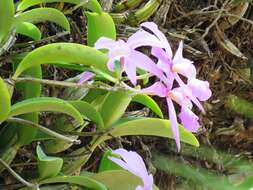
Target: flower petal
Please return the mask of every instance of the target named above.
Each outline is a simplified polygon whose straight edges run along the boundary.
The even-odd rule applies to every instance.
[[[159,30],[157,25],[153,22],[145,22],[141,24],[141,27],[144,27],[148,29],[152,32],[153,32],[154,35],[156,35],[163,45],[163,48],[165,48],[166,52],[171,59],[172,57],[172,52],[169,42],[167,40],[166,36]],[[159,45],[158,47],[160,47]]]
[[[172,69],[173,71],[183,75],[189,78],[195,78],[196,76],[196,69],[194,65],[192,64],[193,62],[183,57],[183,42],[181,41],[175,55],[173,59],[173,65]]]
[[[197,97],[200,101],[205,101],[209,99],[211,97],[212,93],[209,87],[209,83],[210,82],[206,81],[199,80],[195,78],[189,78],[188,81],[188,85],[192,91],[193,95]]]
[[[163,73],[151,59],[142,53],[138,52],[139,51],[132,50],[128,58],[129,59],[131,59],[131,63],[132,62],[138,67],[149,72],[154,75],[155,75],[162,80],[165,81],[166,79]]]
[[[170,98],[166,98],[168,107],[170,121],[171,123],[171,127],[172,131],[177,147],[178,151],[180,151],[180,138],[178,126],[177,117],[176,113],[172,100]]]
[[[94,46],[96,49],[110,49],[114,47],[116,42],[116,41],[113,40],[109,38],[104,37],[100,37],[102,38],[99,38],[96,42]]]
[[[80,85],[94,77],[96,75],[94,73],[87,71],[83,72],[83,73],[79,75],[80,80],[79,80],[78,84],[80,84]]]
[[[120,155],[122,159],[113,157],[108,157],[109,159],[135,175],[141,178],[142,179],[144,188],[142,189],[145,189],[145,187],[152,187],[153,185],[153,176],[148,174],[145,164],[143,160],[140,155],[135,152],[131,151],[128,151],[124,149],[120,148],[121,149],[114,150],[113,153],[116,154]],[[136,187],[139,189],[142,187],[140,186]],[[149,189],[151,190],[151,188],[147,188]]]
[[[156,47],[152,47],[151,52],[152,56],[153,55],[160,60],[168,65],[169,69],[172,64],[172,62],[166,53],[162,48]]]
[[[192,104],[190,99],[189,96],[191,92],[192,91],[185,91],[187,90],[185,86],[186,85],[175,88],[172,88],[174,89],[170,91],[170,95],[171,99],[180,105],[185,107],[192,108]]]
[[[147,94],[150,95],[155,95],[161,97],[166,97],[167,95],[167,90],[166,86],[161,83],[163,82],[155,82],[154,84],[148,87],[141,90],[142,92]]]
[[[115,63],[116,59],[112,57],[111,59],[110,57],[107,63],[107,66],[110,71],[114,71],[115,65]]]
[[[136,72],[136,67],[133,61],[132,63],[131,60],[126,57],[125,56],[125,61],[124,68],[127,75],[133,85],[136,86],[137,81]]]
[[[163,45],[157,37],[145,31],[139,30],[141,31],[138,31],[128,38],[127,43],[130,48],[135,49],[139,47],[146,46],[163,47]]]
[[[180,121],[181,119],[182,124],[188,131],[193,132],[197,132],[200,126],[198,120],[199,120],[198,116],[194,114],[191,110],[185,107],[183,107],[182,106],[181,111],[179,115]]]

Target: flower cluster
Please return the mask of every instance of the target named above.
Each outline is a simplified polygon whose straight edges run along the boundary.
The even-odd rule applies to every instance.
[[[138,31],[128,38],[126,42],[122,40],[115,41],[104,37],[100,38],[95,44],[95,48],[100,49],[107,49],[108,53],[107,54],[109,58],[107,67],[112,71],[115,69],[115,61],[120,62],[121,70],[125,72],[132,84],[136,85],[137,81],[136,70],[138,68],[144,70],[157,77],[158,81],[152,85],[141,90],[141,92],[151,95],[155,95],[161,97],[166,98],[171,125],[173,134],[178,150],[180,150],[180,139],[178,127],[178,118],[184,127],[191,132],[196,132],[199,128],[199,117],[191,111],[194,103],[203,113],[204,111],[200,101],[205,101],[210,98],[211,92],[208,82],[200,80],[196,78],[196,69],[192,61],[183,57],[183,41],[180,42],[177,50],[173,56],[173,53],[171,47],[164,34],[160,31],[155,23],[151,22],[144,22]],[[156,63],[146,55],[135,49],[143,46],[151,48],[151,54],[158,59]],[[180,112],[177,117],[174,105],[174,103],[178,104],[181,108]],[[185,83],[182,77],[187,78]]]

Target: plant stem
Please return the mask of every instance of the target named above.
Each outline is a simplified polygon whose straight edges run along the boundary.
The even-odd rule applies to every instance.
[[[18,78],[17,77],[16,82],[31,82],[38,83],[46,85],[59,86],[64,87],[81,88],[96,89],[100,89],[108,91],[117,91],[119,90],[124,91],[128,91],[130,90],[126,88],[121,86],[115,86],[113,87],[106,84],[97,83],[89,84],[91,83],[78,84],[73,82],[59,81],[45,79],[41,79],[28,77],[23,77],[25,78]]]
[[[56,138],[60,140],[66,141],[66,142],[75,144],[79,144],[82,142],[79,140],[73,139],[60,134],[45,127],[38,124],[34,123],[30,121],[19,118],[10,118],[6,120],[8,121],[7,122],[19,123],[20,124],[25,125],[36,128],[47,134]]]
[[[18,174],[5,162],[1,159],[0,160],[0,164],[2,164],[15,178],[23,184],[28,187],[34,189],[38,189],[38,185],[36,184],[31,183],[22,178],[19,174]]]

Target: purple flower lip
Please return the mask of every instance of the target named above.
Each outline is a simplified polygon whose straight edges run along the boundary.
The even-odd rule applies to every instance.
[[[113,156],[108,157],[109,159],[120,166],[124,169],[128,171],[138,177],[142,179],[143,185],[141,186],[142,185],[137,186],[135,190],[152,190],[153,188],[153,177],[150,173],[149,175],[145,165],[145,164],[141,156],[135,152],[131,151],[128,151],[122,148],[120,148],[113,151],[112,152],[112,153],[120,156],[122,158],[112,157]]]

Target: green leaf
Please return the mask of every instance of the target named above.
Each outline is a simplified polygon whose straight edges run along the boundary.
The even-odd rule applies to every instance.
[[[89,177],[81,176],[58,176],[60,177],[56,177],[44,180],[40,182],[40,185],[47,184],[64,183],[68,183],[83,186],[81,187],[86,187],[97,190],[107,190],[107,188],[101,183],[100,182],[93,179]]]
[[[30,52],[22,61],[19,65],[13,77],[14,80],[24,71],[29,68],[37,65],[46,64],[52,64],[62,62],[81,64],[88,66],[92,66],[112,75],[112,74],[107,68],[106,64],[108,59],[106,55],[99,51],[93,48],[88,47],[84,45],[72,43],[53,43],[55,44],[51,44],[40,47]]]
[[[156,102],[150,97],[148,95],[142,94],[137,94],[139,95],[135,95],[132,100],[134,102],[136,102],[144,105],[149,108],[161,118],[163,118],[163,114],[160,108]]]
[[[122,168],[118,165],[113,162],[109,159],[108,160],[108,156],[112,156],[113,154],[112,155],[112,150],[108,150],[104,153],[99,165],[99,172],[101,172],[109,170],[122,170]]]
[[[98,98],[105,95],[107,92],[107,91],[99,89],[90,89],[88,93],[82,100],[86,101],[86,102],[90,103],[94,101]]]
[[[21,22],[27,22],[35,24],[41,22],[50,21],[55,23],[59,25],[65,29],[65,30],[70,31],[70,26],[68,21],[64,14],[60,11],[56,9],[52,8],[36,8],[19,14],[15,16],[14,20],[15,24]]]
[[[114,128],[110,131],[110,135],[102,136],[101,141],[107,140],[112,138],[113,137],[127,136],[134,135],[156,136],[161,137],[172,138],[173,140],[173,136],[169,120],[153,118],[141,118],[139,119],[131,120],[116,124],[115,124]],[[195,136],[191,133],[186,130],[183,126],[179,125],[180,140],[183,142],[190,144],[194,146],[199,146],[199,143]]]
[[[19,22],[15,24],[16,32],[19,34],[30,37],[31,38],[36,41],[41,39],[41,33],[40,31],[34,24],[26,22]]]
[[[105,184],[106,187],[111,190],[135,190],[138,185],[142,185],[142,182],[140,178],[136,176],[129,172],[122,170],[110,170],[112,171],[107,171],[101,172],[90,177],[92,178],[104,184]],[[154,186],[153,189],[154,190],[159,190],[158,188]]]
[[[41,85],[40,83],[34,84],[36,83],[27,82],[24,82],[16,84],[16,88],[21,94],[21,98],[22,100],[31,98],[40,97],[41,93]],[[21,128],[20,124],[16,124],[12,123],[13,124],[10,124],[12,128],[18,132],[18,144],[22,145],[26,145],[32,142],[34,137],[36,136],[38,129],[27,126],[22,125],[22,127]],[[24,74],[25,75],[29,77],[40,78],[41,80],[42,76],[42,71],[40,65],[33,67],[25,71]],[[34,112],[35,113],[31,113],[23,115],[22,118],[33,122],[38,124],[39,120],[39,114]],[[18,64],[22,58],[22,57],[17,56],[13,57],[14,67],[16,68]]]
[[[5,41],[7,37],[11,30],[14,14],[14,4],[13,0],[0,0],[0,44],[4,41]]]
[[[246,178],[240,185],[236,186],[236,189],[241,190],[250,190],[253,186],[253,176],[250,176]]]
[[[48,156],[44,153],[40,146],[38,145],[36,149],[38,160],[38,166],[39,178],[41,179],[45,179],[54,177],[58,175],[62,167],[63,163],[63,159],[58,157],[54,157]]]
[[[0,123],[4,121],[6,119],[7,119],[10,112],[11,106],[11,100],[10,95],[8,89],[8,88],[5,83],[3,79],[0,76],[0,109],[1,107],[0,116]]]
[[[94,43],[101,37],[107,37],[115,40],[116,38],[116,31],[114,22],[110,15],[107,13],[103,12],[99,14],[97,13],[86,12],[87,20],[88,18],[87,33],[87,41],[89,46],[94,46]]]
[[[47,111],[64,113],[71,116],[76,119],[76,120],[79,124],[83,124],[84,122],[82,116],[72,105],[65,101],[57,98],[41,97],[38,98],[32,98],[19,102],[15,104],[11,107],[10,117],[11,117],[27,113],[46,111]]]
[[[97,124],[99,128],[104,128],[104,125],[103,120],[100,114],[93,106],[86,102],[82,101],[69,101],[69,103],[75,107],[81,114]]]
[[[105,128],[111,127],[112,124],[116,122],[119,118],[121,118],[128,106],[131,101],[131,97],[129,93],[120,91],[116,92],[109,92],[104,99],[99,111],[100,112],[104,122]]]
[[[95,12],[100,13],[102,12],[102,9],[100,5],[97,1],[98,0],[87,0],[89,1],[83,0],[23,0],[18,6],[17,10],[19,11],[23,11],[35,5],[37,5],[43,3],[49,3],[60,2],[64,2],[72,4],[76,4],[77,5],[82,4],[82,6],[91,10]]]

